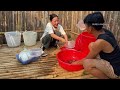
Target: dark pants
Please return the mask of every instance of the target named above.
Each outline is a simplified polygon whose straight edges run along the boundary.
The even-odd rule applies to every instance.
[[[50,36],[50,34],[48,34],[42,38],[42,41],[43,47],[48,48],[51,46],[55,46],[56,45],[56,41],[59,41],[55,39]],[[58,35],[56,36],[61,36],[61,33],[59,31],[55,31],[54,34]]]

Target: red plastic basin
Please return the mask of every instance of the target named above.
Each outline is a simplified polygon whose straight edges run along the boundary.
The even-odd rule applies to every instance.
[[[59,49],[64,50],[73,49],[75,48],[68,48],[64,46]]]
[[[96,37],[94,35],[87,32],[82,32],[76,39],[75,45],[75,49],[79,51],[84,51],[85,50],[89,51],[88,46],[91,42],[95,42],[96,41]]]
[[[70,61],[75,60],[80,60],[86,56],[86,54],[82,52],[78,51],[77,51],[74,49],[64,49],[66,50],[61,50],[57,55],[58,62],[60,66],[64,69],[68,71],[78,71],[84,68],[83,67],[82,65],[73,65],[69,63]]]

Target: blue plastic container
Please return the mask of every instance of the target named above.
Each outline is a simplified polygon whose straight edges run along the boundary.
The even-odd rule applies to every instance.
[[[25,65],[26,64],[28,64],[32,62],[36,61],[41,57],[33,57],[25,61],[23,61],[23,60],[19,58],[19,54],[16,54],[16,59],[20,62]]]

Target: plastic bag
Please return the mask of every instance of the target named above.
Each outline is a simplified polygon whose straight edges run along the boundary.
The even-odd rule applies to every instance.
[[[85,30],[86,28],[85,24],[84,24],[83,20],[80,20],[76,26],[81,30]]]
[[[24,61],[29,60],[31,58],[30,51],[31,50],[27,50],[25,47],[24,50],[19,53],[19,59],[23,60]]]
[[[16,54],[16,56],[17,60],[18,60],[23,64],[27,64],[34,61],[38,60],[39,58],[42,54],[42,49],[38,49],[40,48],[36,49],[38,48],[29,50],[25,48],[23,48],[25,49],[18,54]]]
[[[68,41],[68,43],[66,47],[69,48],[74,48],[75,46],[75,41],[73,39],[72,41]]]
[[[31,49],[30,52],[31,57],[38,57],[42,55],[42,51],[44,51],[40,48],[34,48],[36,49]]]

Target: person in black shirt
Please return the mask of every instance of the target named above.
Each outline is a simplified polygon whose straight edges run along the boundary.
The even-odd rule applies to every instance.
[[[96,37],[97,40],[95,42],[91,42],[88,47],[89,47],[90,52],[89,53],[84,59],[73,62],[72,64],[80,64],[84,66],[85,71],[87,71],[91,74],[99,79],[107,79],[112,78],[110,79],[118,78],[120,75],[120,49],[114,36],[111,31],[103,28],[104,20],[103,16],[101,12],[95,12],[91,14],[88,14],[84,19],[84,23],[86,27],[85,30],[86,31],[92,34]],[[97,57],[99,54],[100,58],[98,59]]]

